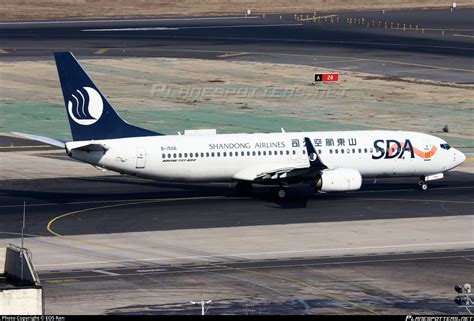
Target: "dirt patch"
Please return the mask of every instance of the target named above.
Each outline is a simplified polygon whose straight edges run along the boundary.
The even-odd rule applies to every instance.
[[[110,18],[126,18],[172,16],[205,16],[228,15],[244,15],[247,9],[252,10],[252,14],[273,13],[300,13],[351,10],[395,10],[411,8],[448,8],[451,2],[443,0],[420,0],[416,1],[406,0],[395,1],[387,0],[362,1],[356,0],[294,0],[290,1],[286,0],[205,0],[201,1],[189,0],[158,0],[154,1],[146,0],[138,0],[134,1],[126,0],[49,0],[42,1],[33,0],[0,0],[0,21],[52,20]],[[456,1],[459,6],[474,6],[474,2],[466,0]]]
[[[193,128],[217,128],[219,132],[255,132],[280,130],[280,125],[289,131],[368,128],[375,129],[410,130],[437,134],[454,139],[470,140],[462,142],[463,146],[474,145],[474,114],[472,104],[473,85],[461,85],[387,77],[356,72],[339,71],[340,79],[338,83],[312,83],[313,73],[330,71],[322,67],[253,62],[166,58],[83,59],[81,63],[115,106],[133,122],[158,131],[169,128],[169,132]],[[68,131],[64,116],[63,100],[54,64],[49,61],[6,62],[0,65],[0,131],[19,131],[26,126],[33,132],[41,134],[47,129],[62,126]],[[447,124],[450,132],[442,132]],[[48,126],[45,119],[52,119]]]

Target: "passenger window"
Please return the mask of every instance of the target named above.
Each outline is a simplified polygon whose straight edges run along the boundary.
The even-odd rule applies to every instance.
[[[364,148],[364,153],[367,153],[367,148]]]
[[[164,154],[162,154],[162,158],[165,159],[166,157],[166,155]]]
[[[361,148],[359,148],[358,151],[359,155],[362,151]]]
[[[229,152],[229,156],[233,156],[233,153],[231,152]]]
[[[283,155],[283,150],[280,150],[280,155]]]
[[[338,149],[335,149],[335,153],[338,154]]]
[[[256,152],[254,151],[252,151],[252,155],[255,156],[256,156]]]
[[[289,150],[286,150],[286,155],[289,155],[290,154]]]
[[[223,152],[223,157],[226,157],[226,152]]]
[[[241,156],[245,156],[245,152],[242,151],[241,154]]]
[[[356,153],[356,149],[352,149],[352,153]]]
[[[217,152],[217,157],[220,157],[220,152]]]
[[[201,157],[204,157],[204,153],[201,153]]]
[[[373,148],[370,148],[370,153],[373,153]],[[380,148],[380,150],[381,150],[381,149]]]
[[[268,154],[270,157],[272,155],[272,151],[269,151]]]
[[[303,155],[306,155],[306,150],[303,150]]]
[[[345,153],[344,152],[344,149],[341,149],[341,154]]]
[[[261,151],[258,151],[258,156],[261,156]]]
[[[210,155],[207,151],[206,153],[206,157],[209,157]]]
[[[318,151],[318,154],[322,154],[322,150],[320,148]]]
[[[296,155],[296,151],[294,150],[292,151],[293,155]]]
[[[187,153],[184,153],[184,158],[187,158]]]
[[[213,151],[211,154],[211,157],[214,157],[215,155],[215,153]]]
[[[333,152],[333,150],[331,149],[329,149],[329,153],[332,154]]]
[[[263,151],[263,155],[266,156],[266,151]]]
[[[173,154],[173,158],[176,158],[176,154]]]
[[[168,154],[168,158],[171,158],[171,154]]]

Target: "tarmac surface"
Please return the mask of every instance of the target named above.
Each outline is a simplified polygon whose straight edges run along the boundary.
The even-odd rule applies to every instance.
[[[452,301],[454,297],[453,284],[471,281],[474,258],[474,223],[472,209],[474,194],[474,173],[450,171],[444,180],[433,182],[427,192],[417,191],[417,178],[366,181],[361,191],[337,194],[315,194],[311,188],[302,185],[291,187],[288,200],[276,200],[268,187],[256,187],[253,197],[240,197],[229,184],[185,184],[153,181],[117,175],[32,179],[7,179],[0,181],[0,243],[18,243],[22,223],[23,201],[26,201],[25,245],[32,249],[35,263],[45,290],[46,312],[50,314],[90,313],[125,314],[199,314],[199,309],[189,304],[190,300],[210,299],[214,302],[208,310],[208,314],[296,314],[349,313],[377,314],[394,313],[463,313]],[[32,153],[41,161],[61,161],[65,169],[77,163],[64,156],[61,150],[45,150],[28,140],[2,136],[3,141],[16,147],[3,154]]]
[[[383,180],[374,185],[369,182],[360,192],[337,194],[315,194],[306,185],[290,188],[289,200],[275,200],[267,187],[257,188],[253,197],[239,197],[232,187],[222,184],[185,184],[158,182],[122,176],[5,180],[0,182],[1,241],[18,243],[23,207],[21,202],[26,201],[26,245],[33,249],[34,262],[44,286],[47,313],[168,314],[199,314],[198,308],[188,304],[189,300],[213,299],[209,314],[289,314],[356,313],[370,314],[387,313],[462,313],[453,302],[455,284],[472,280],[472,264],[474,260],[472,207],[474,196],[474,174],[453,172],[444,180],[432,183],[430,191],[422,192],[416,189],[416,179]],[[376,233],[361,227],[376,222],[408,242],[420,242],[425,244],[387,245]],[[335,239],[341,238],[341,228],[314,228],[312,224],[345,224],[347,244],[355,230],[359,233],[351,248],[338,248]],[[319,236],[321,250],[306,250],[311,243],[298,245],[300,239],[292,234],[322,233],[328,234]],[[459,235],[444,243],[431,241],[422,233],[423,228],[444,231],[445,235]],[[254,251],[224,255],[214,252],[213,246],[232,253],[236,243],[247,244],[241,251]],[[268,242],[276,244],[283,256],[268,250]],[[395,225],[400,219],[416,220],[406,225]],[[452,231],[449,216],[458,221]],[[360,247],[362,239],[368,239],[368,246]],[[384,234],[387,241],[394,235]],[[202,240],[209,244],[201,249]],[[272,240],[269,233],[279,237]],[[285,248],[278,246],[282,240]]]
[[[54,230],[63,235],[70,235],[187,229],[303,223],[354,221],[362,220],[473,215],[474,183],[474,174],[451,172],[445,179],[431,183],[429,191],[425,193],[417,190],[417,178],[384,180],[380,178],[375,185],[370,182],[360,191],[352,193],[315,194],[312,189],[305,185],[289,187],[289,199],[282,201],[275,199],[269,187],[257,187],[252,198],[238,196],[233,187],[226,184],[194,184],[159,182],[121,176],[62,178],[22,180],[4,180],[0,182],[0,214],[3,220],[0,237],[10,237],[9,233],[19,232],[23,201],[27,202],[28,224],[27,234],[47,236],[51,235],[46,228],[49,221],[60,214],[81,211],[75,215],[54,222]]]
[[[453,10],[410,10],[378,12],[357,12],[302,14],[296,21],[294,15],[276,15],[240,17],[186,18],[175,18],[140,20],[111,20],[26,23],[0,23],[0,59],[4,61],[16,59],[51,59],[54,51],[73,51],[79,58],[88,57],[134,56],[145,57],[179,57],[260,61],[312,65],[339,70],[353,70],[398,77],[409,77],[459,83],[473,83],[474,27],[472,21],[474,9],[465,8]]]
[[[47,312],[55,314],[63,312],[55,302],[60,301],[71,305],[68,313],[81,312],[73,302],[79,298],[87,303],[89,313],[126,314],[200,314],[200,308],[187,303],[191,300],[212,300],[206,314],[325,314],[339,313],[358,314],[405,313],[455,314],[464,312],[453,303],[452,283],[469,276],[470,265],[474,257],[474,250],[461,251],[394,254],[388,255],[351,256],[285,260],[275,259],[216,264],[146,265],[117,269],[86,269],[70,271],[51,271],[40,274],[46,296]],[[396,282],[390,278],[401,276]],[[432,288],[443,289],[433,293]],[[169,299],[162,299],[165,292]]]

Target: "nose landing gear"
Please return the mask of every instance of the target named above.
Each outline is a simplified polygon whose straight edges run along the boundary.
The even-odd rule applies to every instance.
[[[425,181],[424,178],[422,179],[420,179],[419,184],[418,182],[420,190],[425,191],[428,189],[428,185]]]

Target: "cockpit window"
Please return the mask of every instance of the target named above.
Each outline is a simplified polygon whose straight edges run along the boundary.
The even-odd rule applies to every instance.
[[[448,150],[452,147],[448,144],[446,143],[444,144],[440,144],[440,147],[443,149]]]

